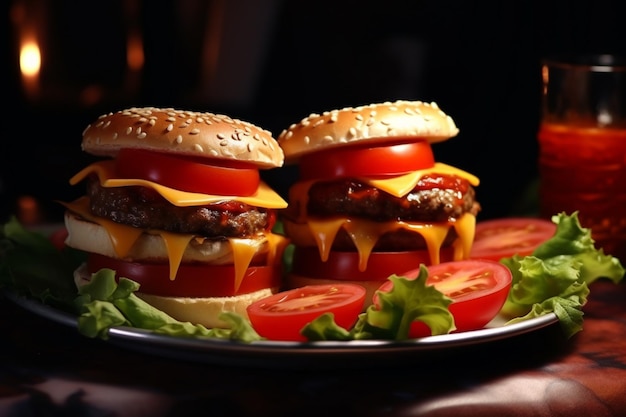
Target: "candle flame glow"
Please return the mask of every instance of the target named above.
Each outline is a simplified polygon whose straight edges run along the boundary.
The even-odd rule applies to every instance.
[[[27,77],[34,77],[38,75],[40,70],[41,64],[41,55],[39,47],[36,42],[32,41],[27,41],[22,45],[20,53],[20,68],[23,75]]]

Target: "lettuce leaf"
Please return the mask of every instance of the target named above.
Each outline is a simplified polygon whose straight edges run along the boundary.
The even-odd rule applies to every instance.
[[[19,294],[37,299],[43,303],[71,313],[76,313],[73,303],[73,299],[76,295],[76,287],[73,280],[73,271],[87,258],[84,253],[68,247],[62,250],[57,249],[48,237],[37,231],[26,229],[15,217],[11,217],[7,223],[0,227],[0,288],[8,288]]]
[[[555,235],[537,248],[530,256],[505,258],[500,261],[512,271],[513,280],[510,292],[500,314],[508,319],[508,324],[525,320],[553,312],[557,315],[561,326],[566,336],[570,337],[582,329],[583,319],[582,307],[586,304],[589,293],[589,284],[601,278],[609,279],[616,283],[623,279],[625,271],[618,258],[604,254],[603,249],[596,249],[589,229],[580,227],[578,212],[569,215],[562,213],[552,217],[552,221],[558,225]]]
[[[449,311],[448,307],[452,300],[439,291],[433,286],[425,284],[429,274],[426,266],[421,265],[419,275],[414,279],[409,279],[397,275],[393,275],[387,278],[393,282],[393,288],[388,292],[377,291],[380,304],[380,309],[371,304],[360,316],[354,327],[349,331],[337,326],[329,315],[322,316],[305,326],[301,333],[310,340],[353,340],[374,339],[403,340],[408,339],[411,322],[418,320],[423,322],[430,328],[433,335],[446,334],[456,329],[453,316]]]
[[[159,334],[183,337],[206,337],[236,340],[248,342],[262,339],[246,320],[232,313],[222,313],[220,318],[234,325],[228,329],[208,329],[202,325],[179,321],[142,300],[135,293],[139,288],[139,284],[126,278],[120,278],[118,283],[115,279],[115,271],[108,269],[102,269],[96,273],[92,275],[90,282],[80,287],[79,294],[74,301],[80,314],[78,318],[78,328],[80,333],[86,336],[108,339],[108,330],[114,326],[126,326],[149,330]]]

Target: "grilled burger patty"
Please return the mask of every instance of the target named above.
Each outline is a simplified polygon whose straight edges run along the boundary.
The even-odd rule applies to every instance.
[[[393,221],[398,220],[428,222],[444,222],[461,217],[464,213],[469,212],[476,215],[481,208],[475,200],[475,191],[467,181],[458,177],[441,175],[439,176],[424,176],[412,191],[403,197],[396,197],[364,183],[352,179],[330,182],[317,182],[310,188],[307,209],[308,214],[312,216],[323,216],[344,215],[352,217],[365,218],[376,221]]]
[[[403,197],[396,197],[371,186],[354,179],[347,179],[329,182],[316,182],[309,190],[307,209],[308,215],[312,217],[327,217],[341,215],[378,221],[437,222],[443,223],[459,218],[466,212],[476,215],[480,210],[480,205],[475,199],[475,189],[465,180],[455,176],[433,175],[423,177],[412,191]],[[426,248],[426,243],[420,234],[403,229],[381,236],[374,247],[374,251],[391,251],[418,250]],[[338,233],[333,243],[333,250],[354,250],[354,245],[349,235],[342,228]],[[450,244],[458,237],[453,227],[449,229],[445,244]]]
[[[254,207],[235,201],[228,201],[202,206],[179,207],[173,205],[152,189],[138,186],[120,187],[102,187],[97,180],[89,179],[87,187],[87,194],[90,199],[90,209],[94,215],[109,219],[115,222],[145,229],[159,229],[171,232],[195,234],[209,238],[238,237],[247,237],[271,229],[275,221],[276,214],[263,208]]]

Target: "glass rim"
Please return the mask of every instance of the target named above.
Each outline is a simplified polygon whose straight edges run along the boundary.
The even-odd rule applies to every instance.
[[[603,72],[626,71],[626,56],[611,54],[589,54],[585,55],[569,55],[553,56],[542,59],[542,65],[564,69],[569,69],[599,72]]]

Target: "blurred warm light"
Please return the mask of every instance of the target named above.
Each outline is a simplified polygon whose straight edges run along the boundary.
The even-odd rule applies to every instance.
[[[22,224],[27,225],[33,225],[37,224],[41,222],[43,218],[40,205],[36,198],[32,196],[28,195],[21,195],[17,200],[17,211],[16,215],[18,219]]]
[[[22,74],[27,77],[36,77],[39,73],[41,65],[41,56],[39,47],[36,42],[31,40],[32,41],[25,41],[21,47],[20,56],[20,69]]]
[[[20,71],[22,75],[22,81],[24,89],[27,95],[33,98],[37,96],[39,91],[39,76],[41,68],[41,52],[38,44],[34,39],[34,35],[26,34],[22,33],[20,48]]]
[[[144,57],[143,44],[141,36],[139,33],[132,33],[128,35],[127,46],[127,62],[128,68],[132,71],[139,71],[143,68],[144,62]]]

